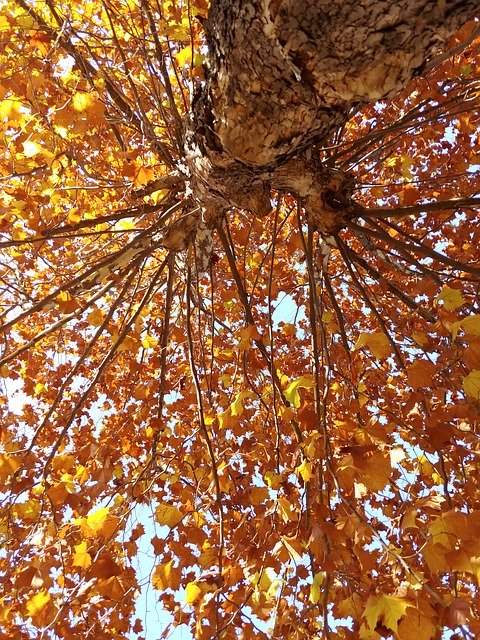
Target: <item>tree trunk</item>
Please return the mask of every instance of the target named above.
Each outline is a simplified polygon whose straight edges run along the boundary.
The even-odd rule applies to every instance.
[[[208,45],[205,81],[194,97],[185,145],[193,195],[202,206],[207,227],[214,227],[224,210],[233,206],[246,209],[259,216],[271,210],[270,188],[288,191],[300,198],[313,227],[327,235],[353,215],[355,207],[350,198],[351,178],[321,164],[318,153],[312,152],[313,145],[320,145],[345,120],[355,105],[395,95],[423,66],[425,61],[465,22],[478,12],[478,0],[411,0],[407,1],[375,0],[213,0],[205,26]]]

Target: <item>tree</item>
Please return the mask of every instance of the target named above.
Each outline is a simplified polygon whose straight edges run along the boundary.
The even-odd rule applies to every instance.
[[[147,538],[156,563],[149,580],[173,622],[161,637],[183,623],[195,638],[395,638],[400,640],[457,637],[473,638],[480,634],[478,413],[480,397],[479,227],[479,99],[480,47],[474,2],[278,2],[206,0],[97,0],[90,2],[2,1],[0,110],[2,125],[1,263],[2,381],[0,476],[2,483],[1,624],[6,638],[144,638],[143,623],[133,615],[140,582],[134,567],[139,547]]]

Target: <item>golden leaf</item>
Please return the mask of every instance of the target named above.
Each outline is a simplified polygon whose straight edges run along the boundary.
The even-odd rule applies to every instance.
[[[310,587],[309,599],[312,604],[316,604],[320,599],[322,594],[322,590],[321,588],[325,580],[326,573],[322,571],[315,574],[313,581]]]
[[[92,565],[92,559],[90,555],[87,551],[87,544],[85,540],[78,545],[74,545],[75,553],[72,561],[72,565],[84,569],[86,569]]]
[[[239,338],[239,342],[236,348],[240,351],[245,351],[251,348],[250,342],[253,340],[258,340],[262,338],[258,331],[254,325],[250,325],[239,330],[237,334]]]
[[[27,613],[29,617],[34,617],[46,607],[49,603],[51,599],[51,595],[46,590],[42,590],[33,596],[28,600],[26,605],[27,609]]]
[[[448,311],[453,311],[463,305],[465,301],[460,290],[451,288],[447,286],[444,286],[441,292],[435,299],[436,302],[443,302],[444,308]]]
[[[181,576],[181,569],[173,567],[174,560],[173,559],[168,562],[156,566],[152,578],[152,586],[158,590],[164,590],[168,588],[175,590],[179,589]]]
[[[186,604],[191,605],[195,602],[202,593],[201,588],[194,582],[190,582],[186,585],[185,594],[185,600]]]
[[[463,388],[466,394],[476,400],[480,400],[480,370],[472,370],[467,376],[463,378]]]
[[[364,346],[368,347],[373,356],[377,359],[383,359],[388,357],[392,352],[392,347],[386,335],[382,331],[372,333],[366,332],[362,332],[359,336],[354,346],[354,350],[357,350]]]
[[[405,614],[408,607],[412,606],[409,602],[400,597],[388,595],[372,596],[368,599],[363,615],[371,631],[374,631],[379,622],[388,629],[395,633],[397,632],[398,624]]]
[[[302,463],[298,466],[295,469],[295,474],[300,475],[305,483],[309,481],[312,475],[312,472],[311,463],[304,459]]]
[[[162,504],[157,507],[156,512],[156,518],[157,522],[161,525],[165,525],[171,528],[174,527],[180,523],[184,516],[184,515],[176,506],[167,504]]]
[[[292,405],[296,408],[299,408],[301,403],[301,398],[298,389],[302,388],[309,389],[313,388],[314,384],[313,377],[309,375],[304,375],[291,382],[285,390],[284,392],[284,396],[288,401]]]

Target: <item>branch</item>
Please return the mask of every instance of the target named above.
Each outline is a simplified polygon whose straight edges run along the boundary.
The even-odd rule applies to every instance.
[[[414,205],[402,207],[388,208],[372,208],[359,210],[356,217],[368,219],[369,218],[384,218],[397,217],[439,211],[443,211],[456,210],[465,207],[480,207],[480,197],[467,197],[465,198],[456,198],[448,200]]]

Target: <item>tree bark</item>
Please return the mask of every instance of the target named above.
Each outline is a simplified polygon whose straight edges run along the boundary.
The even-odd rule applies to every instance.
[[[391,96],[400,91],[445,41],[479,11],[477,0],[260,0],[213,0],[205,27],[208,46],[205,81],[194,96],[185,142],[186,156],[193,195],[202,206],[207,227],[214,227],[225,209],[238,206],[260,216],[271,210],[270,188],[288,191],[299,197],[314,228],[326,234],[342,225],[355,206],[350,199],[350,177],[323,165],[311,147],[321,144],[344,121],[354,105]]]

